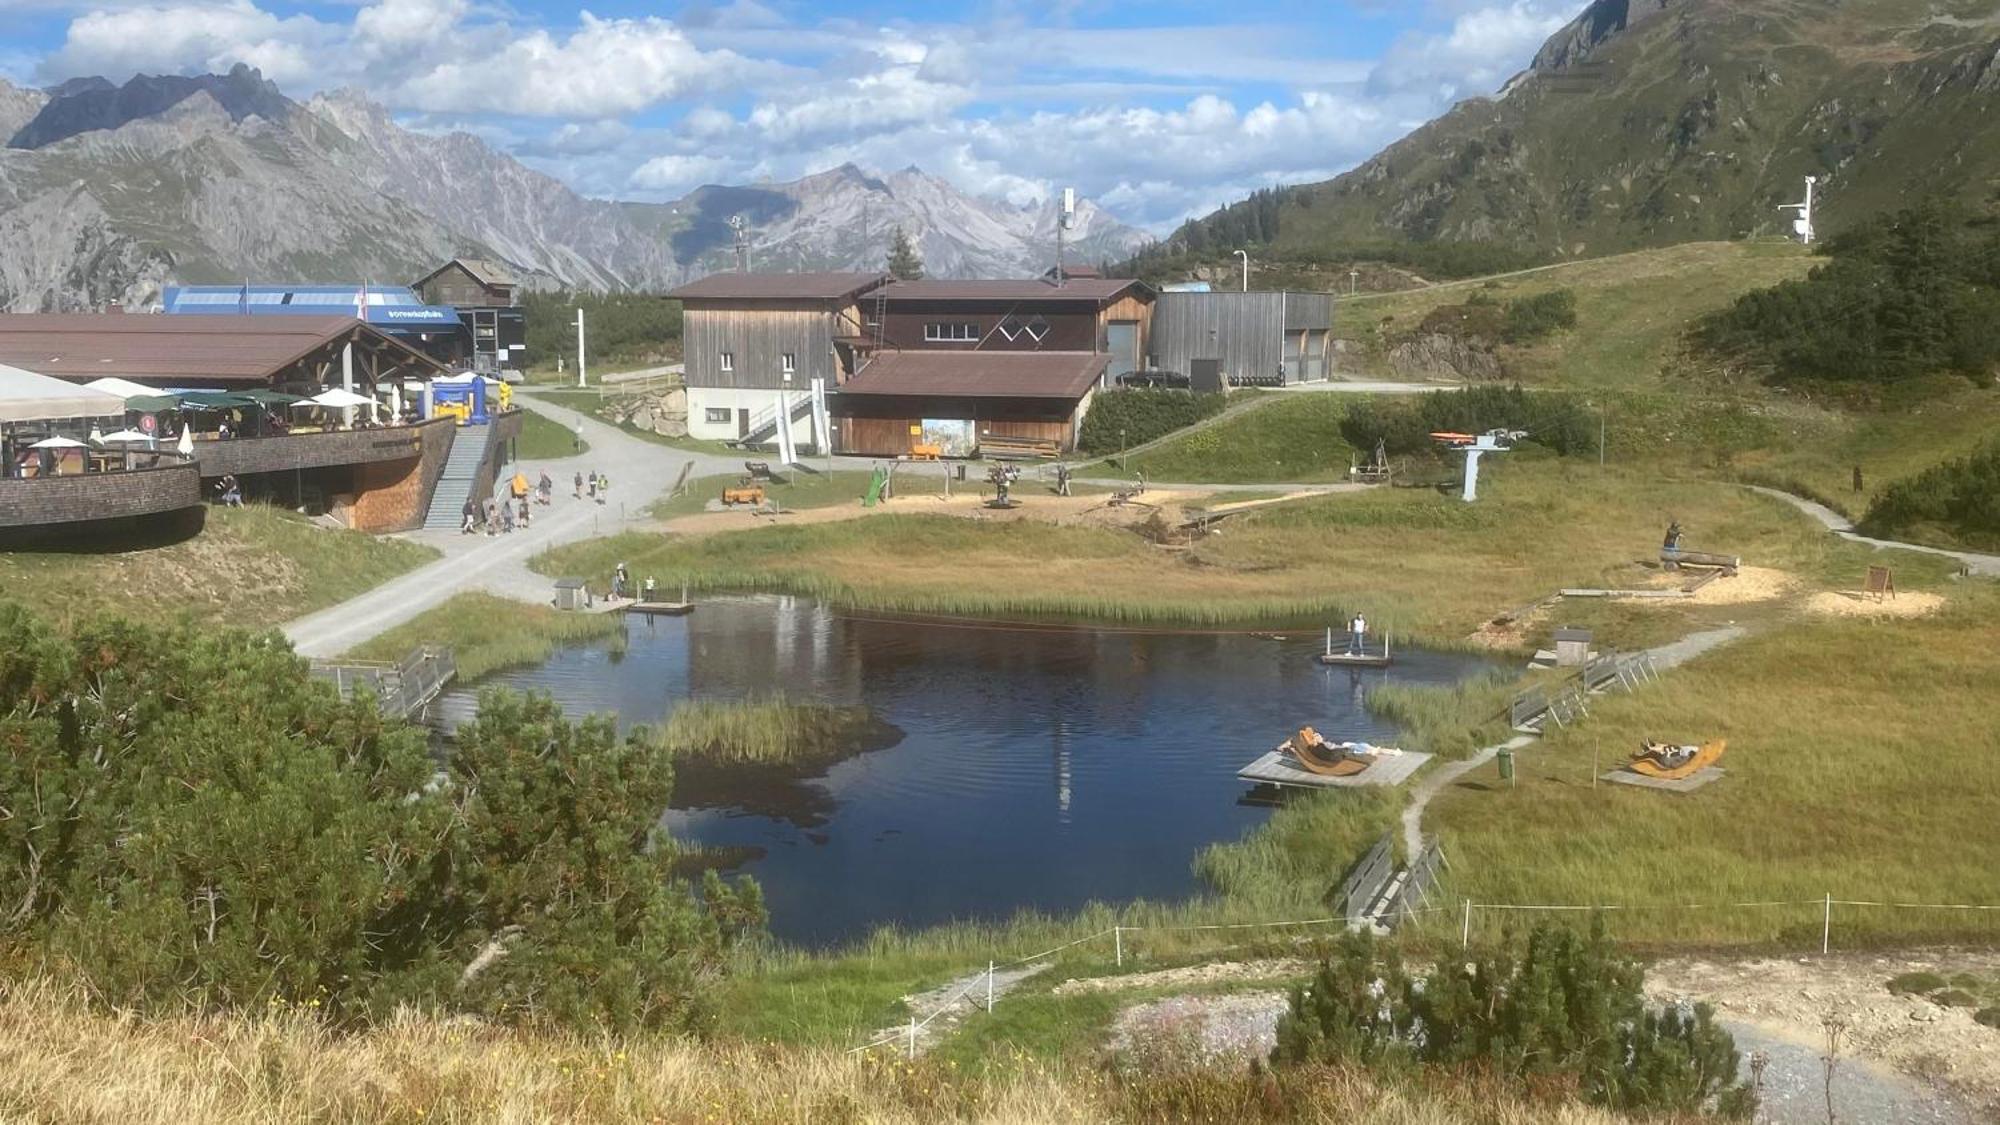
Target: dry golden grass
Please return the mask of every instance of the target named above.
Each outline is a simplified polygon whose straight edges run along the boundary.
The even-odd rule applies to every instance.
[[[527,1033],[406,1014],[375,1030],[338,1035],[299,1011],[276,1011],[255,1018],[200,1016],[148,1020],[97,1012],[51,986],[0,987],[0,1119],[169,1125],[289,1122],[661,1122],[665,1123],[840,1122],[920,1123],[954,1121],[1002,1123],[1173,1120],[1344,1122],[1353,1125],[1432,1125],[1473,1120],[1502,1125],[1610,1123],[1609,1115],[1567,1104],[1527,1105],[1487,1089],[1452,1084],[1391,1088],[1349,1073],[1303,1072],[1263,1084],[1241,1076],[1190,1074],[1132,1077],[1023,1059],[985,1074],[967,1074],[951,1063],[757,1045],[709,1045],[669,1039],[614,1039]]]

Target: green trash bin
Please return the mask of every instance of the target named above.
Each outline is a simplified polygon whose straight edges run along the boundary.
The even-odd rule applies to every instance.
[[[1498,770],[1500,779],[1511,784],[1514,780],[1515,775],[1513,750],[1506,748],[1501,748],[1497,754]]]

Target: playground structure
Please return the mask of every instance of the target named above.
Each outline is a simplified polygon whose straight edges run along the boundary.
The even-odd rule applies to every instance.
[[[1735,575],[1741,564],[1740,556],[1693,550],[1683,546],[1684,531],[1678,521],[1671,521],[1666,532],[1660,554],[1660,560],[1667,569],[1674,570],[1694,569],[1713,571],[1706,578]]]
[[[1527,431],[1497,429],[1478,435],[1454,432],[1434,432],[1428,435],[1448,448],[1463,452],[1465,459],[1464,479],[1460,498],[1467,503],[1476,501],[1480,459],[1487,453],[1509,452],[1516,442],[1527,436]]]
[[[998,510],[1009,510],[1020,506],[1020,502],[1011,497],[1011,489],[1014,483],[1018,481],[1020,474],[1018,467],[1011,464],[1000,464],[992,467],[987,474],[987,479],[994,487],[995,495],[984,503],[986,508]]]
[[[1648,742],[1644,744],[1642,751],[1627,763],[1626,769],[1642,776],[1661,780],[1676,781],[1688,778],[1713,765],[1723,754],[1727,746],[1727,739],[1717,739],[1695,746],[1679,746]]]
[[[1378,484],[1391,483],[1393,472],[1386,453],[1386,444],[1384,440],[1378,439],[1368,460],[1359,462],[1351,456],[1349,474],[1349,479],[1365,483]]]

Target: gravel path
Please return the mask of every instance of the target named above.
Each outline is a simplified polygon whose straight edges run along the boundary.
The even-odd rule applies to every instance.
[[[1846,517],[1819,503],[1779,490],[1761,486],[1744,485],[1751,491],[1780,500],[1814,518],[1829,530],[1844,539],[1882,549],[1906,550],[1956,559],[1965,565],[1971,573],[1987,577],[2000,577],[2000,556],[1953,550],[1863,536],[1854,530],[1854,525]]]
[[[537,605],[551,600],[551,579],[528,570],[527,560],[547,548],[603,536],[646,523],[645,509],[671,486],[685,464],[694,461],[691,478],[742,471],[740,461],[645,441],[576,411],[533,397],[531,392],[518,395],[520,405],[580,431],[591,448],[579,457],[520,462],[515,466],[532,480],[545,469],[556,483],[553,506],[538,510],[530,527],[496,537],[462,535],[454,531],[413,531],[404,537],[439,548],[442,557],[345,602],[285,624],[282,630],[302,656],[336,657],[463,592],[482,591]],[[603,470],[613,483],[607,504],[574,499],[570,485],[575,473]],[[504,472],[496,492],[512,474]]]

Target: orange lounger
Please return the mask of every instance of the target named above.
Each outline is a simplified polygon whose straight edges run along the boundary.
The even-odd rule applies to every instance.
[[[1309,726],[1283,744],[1281,749],[1288,752],[1308,771],[1322,776],[1341,777],[1352,776],[1363,772],[1375,763],[1373,755],[1358,755],[1347,752],[1345,747],[1327,742]]]
[[[1702,744],[1693,756],[1680,765],[1671,768],[1664,766],[1652,757],[1643,753],[1628,763],[1627,768],[1633,772],[1649,777],[1667,780],[1677,780],[1685,778],[1711,765],[1722,756],[1727,744],[1726,739],[1719,739]]]

